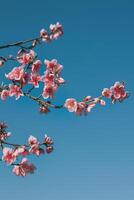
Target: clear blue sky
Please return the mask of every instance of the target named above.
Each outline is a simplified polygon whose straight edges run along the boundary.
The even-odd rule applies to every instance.
[[[127,82],[127,88],[131,91],[132,95],[128,100],[121,104],[113,105],[108,103],[107,107],[97,107],[91,114],[86,117],[78,117],[64,110],[60,111],[54,111],[47,116],[39,115],[37,105],[26,98],[16,102],[11,99],[4,103],[0,102],[1,119],[6,121],[12,134],[11,141],[24,142],[31,133],[41,139],[45,133],[53,136],[55,143],[55,152],[49,156],[43,156],[37,159],[31,158],[31,161],[35,163],[38,169],[35,174],[24,178],[17,177],[12,174],[10,167],[6,167],[2,162],[0,166],[0,199],[7,200],[37,199],[58,200],[134,200],[134,124],[133,120],[134,114],[133,98],[134,88],[134,2],[127,0],[116,0],[111,1],[89,0],[67,1],[63,0],[51,1],[47,0],[29,1],[24,0],[20,1],[15,0],[9,1],[6,0],[1,2],[0,17],[0,44],[1,44],[37,36],[41,28],[48,27],[50,23],[54,23],[58,21],[63,24],[65,33],[63,38],[48,45],[41,46],[37,51],[41,59],[48,59],[57,58],[59,62],[64,65],[63,75],[68,84],[65,87],[61,88],[57,94],[55,102],[63,103],[67,97],[74,97],[79,100],[88,95],[98,96],[104,87],[110,86],[118,80]],[[5,71],[7,72],[14,66],[11,62],[6,69],[2,68],[0,79],[4,76]],[[4,50],[0,55],[10,53]]]

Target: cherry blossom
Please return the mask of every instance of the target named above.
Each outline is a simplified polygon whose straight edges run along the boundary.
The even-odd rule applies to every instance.
[[[62,34],[63,36],[63,29],[62,25],[58,22],[56,24],[52,24],[50,25],[50,29],[52,33],[50,37],[53,41],[53,39],[58,39]]]
[[[50,112],[50,111],[47,106],[40,106],[39,110],[40,108],[40,111],[41,114],[46,114]]]
[[[121,102],[125,99],[128,98],[129,94],[126,90],[125,92],[125,86],[124,82],[115,82],[115,83],[110,89],[106,88],[104,88],[103,92],[102,90],[102,95],[107,98],[111,98],[113,103],[117,102],[117,101]]]
[[[23,176],[23,177],[29,174],[33,174],[36,169],[36,168],[33,164],[29,162],[27,158],[23,158],[19,165],[15,165],[13,169],[13,173],[14,173],[18,176]]]
[[[60,73],[62,71],[63,67],[62,65],[58,63],[56,59],[52,59],[51,61],[47,60],[44,61],[44,62],[46,65],[47,70],[53,73]]]
[[[16,161],[16,155],[14,154],[14,150],[10,148],[6,147],[4,147],[3,152],[3,153],[2,159],[6,162],[8,162],[6,163],[10,165]]]
[[[25,146],[20,146],[16,148],[14,152],[14,155],[18,156],[22,155],[20,156],[25,156],[29,155],[29,151],[27,150]]]
[[[2,100],[6,100],[9,95],[9,90],[4,89],[1,93],[1,98]]]
[[[16,85],[10,84],[9,87],[9,96],[12,96],[10,97],[15,96],[16,98],[17,101],[21,96],[24,96],[23,91],[22,93],[21,87]]]
[[[64,105],[69,111],[70,112],[76,112],[77,108],[77,101],[73,98],[69,98],[71,99],[67,99]]]
[[[36,53],[32,50],[28,51],[30,52],[25,52],[21,54],[23,55],[18,56],[18,61],[24,65],[29,64],[33,62],[36,56]]]
[[[53,146],[48,146],[46,149],[46,151],[48,154],[52,152],[53,152],[54,148],[53,150]]]
[[[37,60],[33,63],[31,71],[33,73],[37,73],[39,70],[42,64],[43,63],[39,60]]]
[[[39,83],[41,80],[41,76],[40,75],[36,73],[32,73],[30,77],[30,79],[29,84],[33,84],[35,88],[39,88]]]
[[[4,64],[5,63],[4,60],[0,60],[0,66],[1,68]]]
[[[104,88],[102,92],[102,95],[107,98],[111,98],[112,94],[112,91],[110,89],[106,88]]]
[[[53,143],[53,142],[52,138],[48,136],[45,134],[45,136],[44,143],[48,145],[54,144]]]
[[[22,66],[18,67],[13,68],[13,70],[8,74],[6,74],[6,78],[10,79],[8,80],[20,81],[24,75],[24,66]]]
[[[51,41],[50,40],[50,37],[48,33],[45,29],[41,29],[40,34],[41,39],[42,37],[42,41],[47,42]]]
[[[50,98],[54,98],[55,96],[55,94],[57,90],[57,86],[56,85],[48,84],[49,85],[45,85],[45,87],[44,87],[42,95],[44,99],[46,99],[50,97]]]
[[[0,135],[0,139],[1,141],[5,140],[12,135],[11,134],[10,132],[2,132]]]

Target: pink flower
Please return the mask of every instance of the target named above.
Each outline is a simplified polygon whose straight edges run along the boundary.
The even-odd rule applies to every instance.
[[[11,148],[4,147],[3,149],[3,153],[2,160],[6,161],[8,164],[11,164],[15,162],[16,160],[16,155],[14,154],[14,150],[10,149]]]
[[[50,61],[49,60],[45,60],[44,63],[46,64],[47,68],[48,71],[54,73],[54,74],[57,73],[58,73],[58,74],[62,71],[63,67],[62,65],[58,63],[56,59],[54,59]]]
[[[26,64],[32,63],[34,60],[36,56],[35,52],[33,50],[29,50],[31,51],[26,53],[25,51],[21,56],[18,57],[18,61],[23,64],[25,65]]]
[[[13,69],[10,73],[5,75],[7,79],[8,78],[10,80],[20,81],[24,75],[24,66],[19,66],[21,67],[17,67],[13,68]]]
[[[55,85],[47,84],[49,85],[45,85],[42,95],[44,99],[45,98],[46,99],[50,97],[50,98],[54,98],[55,94],[55,93],[57,90],[57,86]]]
[[[6,100],[9,95],[9,90],[3,89],[5,90],[2,90],[1,94],[1,98],[2,100]]]
[[[87,102],[91,100],[93,98],[90,96],[88,96],[84,98],[83,102]]]
[[[96,105],[96,103],[90,103],[87,108],[87,110],[86,108],[87,112],[91,112],[91,109],[95,107]]]
[[[19,148],[18,146],[14,152],[15,155],[17,156],[21,155],[22,156],[26,156],[30,153],[29,152],[26,148],[25,146],[19,146]]]
[[[106,104],[106,102],[104,100],[100,99],[99,103],[103,106],[107,105]]]
[[[73,98],[68,99],[66,100],[64,105],[68,110],[70,112],[76,112],[77,108],[77,101]]]
[[[10,138],[11,133],[10,132],[6,132],[2,131],[2,133],[0,135],[0,140],[6,140],[9,136]]]
[[[0,66],[1,68],[4,64],[5,63],[4,60],[0,60]]]
[[[39,74],[35,73],[33,75],[32,73],[30,79],[29,84],[33,84],[35,88],[38,88],[39,87],[39,83],[41,80],[41,76]]]
[[[33,64],[32,67],[31,71],[33,72],[31,73],[37,73],[39,70],[42,64],[40,60],[36,60]]]
[[[23,176],[23,177],[29,174],[30,173],[31,174],[35,172],[33,171],[37,169],[36,168],[32,163],[29,163],[27,158],[23,158],[20,164],[19,165],[15,165],[13,169],[13,173],[14,173],[18,176]]]
[[[39,145],[39,142],[37,138],[31,135],[28,140],[29,145],[31,146],[35,145]]]
[[[40,109],[40,113],[42,114],[46,114],[50,112],[50,111],[47,106],[41,106]]]
[[[112,94],[112,91],[110,89],[106,88],[104,88],[102,92],[102,95],[107,98],[111,98]]]
[[[50,153],[54,150],[53,146],[48,146],[46,149],[47,154],[48,153]]]
[[[38,140],[36,140],[38,139],[33,136],[30,136],[28,141],[30,146],[32,147],[30,148],[29,152],[35,154],[39,156],[40,154],[44,154],[44,150],[40,148],[40,144]]]
[[[17,100],[21,97],[19,96],[24,96],[24,95],[20,87],[20,86],[15,85],[11,84],[9,86],[10,91],[9,89],[9,96],[16,96],[16,100]]]
[[[129,93],[125,91],[125,84],[122,82],[115,82],[114,87],[113,85],[110,89],[106,88],[103,90],[102,94],[104,97],[111,98],[113,103],[115,103],[117,101],[121,102],[129,96]]]
[[[56,24],[52,24],[50,25],[50,29],[52,34],[50,36],[51,40],[58,39],[62,34],[63,36],[63,29],[62,25],[58,22]]]
[[[45,29],[41,29],[40,34],[41,39],[42,37],[42,41],[47,42],[51,41],[50,40],[49,34],[48,33]]]
[[[113,103],[117,100],[121,101],[120,102],[124,100],[124,99],[128,97],[128,92],[125,91],[125,87],[124,83],[117,82],[114,84],[115,85],[110,88],[112,92],[112,97]]]
[[[50,72],[46,71],[44,76],[42,76],[42,81],[46,84],[53,84],[54,83],[54,79],[55,77],[53,73],[48,73]]]
[[[85,110],[86,112],[85,107],[86,109],[86,104],[84,102],[80,102],[78,103],[77,104],[77,110],[75,111],[77,115],[81,115],[86,113]]]
[[[39,145],[32,145],[29,151],[29,153],[32,153],[38,155],[36,156],[40,156],[40,155],[45,153],[44,149],[40,148]]]
[[[61,85],[65,83],[65,80],[61,77],[57,78],[56,78],[55,82],[56,80],[56,84]]]
[[[52,138],[46,135],[45,134],[45,138],[44,143],[48,145],[54,144],[53,143]]]

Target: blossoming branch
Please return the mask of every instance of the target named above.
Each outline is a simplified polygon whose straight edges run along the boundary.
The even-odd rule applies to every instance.
[[[13,144],[6,141],[6,140],[10,135],[11,137],[11,133],[6,131],[7,127],[7,125],[6,124],[1,122],[0,125],[0,143],[2,150],[3,153],[1,161],[4,161],[9,165],[13,166],[13,173],[14,173],[18,176],[23,176],[23,177],[29,174],[30,173],[34,173],[34,170],[37,168],[31,163],[29,163],[28,159],[25,157],[32,154],[39,156],[42,154],[48,153],[48,154],[52,152],[53,150],[53,142],[51,138],[45,134],[43,141],[44,142],[39,142],[39,140],[35,137],[31,135],[28,140],[28,144]]]
[[[126,91],[125,84],[124,82],[115,82],[112,87],[103,89],[98,97],[87,96],[80,101],[78,101],[74,98],[69,98],[64,101],[62,105],[54,105],[52,101],[55,97],[56,93],[60,87],[65,84],[65,80],[62,76],[63,65],[59,63],[56,59],[51,59],[53,60],[46,59],[42,61],[38,59],[38,55],[34,49],[37,45],[44,43],[49,43],[57,39],[63,35],[63,26],[59,23],[51,24],[48,31],[45,29],[41,29],[39,37],[5,45],[0,46],[0,49],[18,47],[17,55],[10,55],[6,57],[0,55],[0,67],[4,67],[4,64],[10,60],[16,63],[15,64],[12,70],[8,72],[5,76],[9,83],[2,83],[0,86],[0,96],[1,100],[5,101],[9,97],[13,97],[17,100],[24,97],[24,96],[36,102],[39,106],[39,112],[45,114],[49,113],[51,109],[61,109],[66,108],[69,112],[73,112],[80,116],[83,115],[87,115],[98,104],[99,104],[105,107],[106,103],[104,98],[109,99],[113,102],[111,103],[121,102],[129,97],[129,92]],[[20,162],[15,164],[15,162],[19,156],[26,156],[32,153],[38,155],[42,154],[45,152],[50,153],[53,149],[52,144],[52,140],[46,135],[42,144],[35,137],[31,136],[28,141],[28,145],[20,145],[7,143],[5,140],[9,137],[9,133],[6,132],[6,128],[5,124],[1,123],[0,128],[0,142],[3,153],[2,159],[10,165],[14,165],[13,172],[17,175],[24,176],[32,172],[36,169],[34,165],[30,164],[26,158],[23,158]],[[43,88],[42,92],[35,96],[32,94],[33,90],[41,87],[42,84]],[[46,68],[42,75],[41,70],[44,67],[45,64]],[[12,146],[12,148],[6,147],[4,145]],[[43,150],[42,146],[47,147]]]

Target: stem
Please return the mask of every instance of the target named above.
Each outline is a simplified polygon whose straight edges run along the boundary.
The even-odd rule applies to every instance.
[[[64,105],[57,106],[57,105],[52,104],[48,102],[46,102],[42,100],[38,97],[33,96],[28,93],[24,93],[24,96],[28,97],[33,100],[37,102],[41,105],[44,106],[48,106],[54,108],[59,109],[64,107]]]
[[[9,44],[3,45],[0,46],[0,49],[8,48],[16,46],[20,46],[27,43],[35,41],[40,41],[41,38],[39,37],[37,38],[35,38],[26,40],[13,43]],[[24,46],[23,48],[25,48]]]

